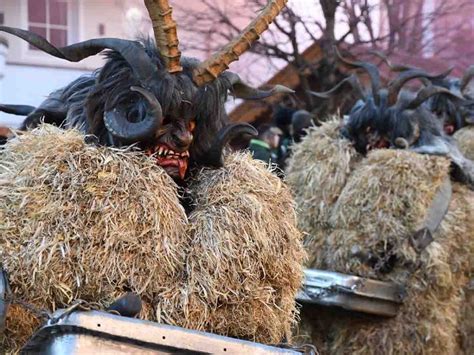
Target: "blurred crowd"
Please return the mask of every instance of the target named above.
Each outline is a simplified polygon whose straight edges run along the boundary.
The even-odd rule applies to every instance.
[[[280,106],[275,111],[272,118],[272,122],[263,124],[257,127],[259,133],[257,137],[251,140],[248,147],[254,158],[265,162],[274,166],[279,176],[283,176],[287,160],[291,154],[291,147],[294,143],[298,143],[305,136],[307,129],[315,124],[314,116],[306,110],[301,110]]]

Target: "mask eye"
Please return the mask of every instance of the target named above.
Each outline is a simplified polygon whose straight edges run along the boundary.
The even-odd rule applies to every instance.
[[[167,125],[171,123],[171,118],[169,116],[165,116],[163,119],[162,125]]]
[[[188,128],[190,132],[193,132],[196,126],[196,122],[193,120],[191,120],[188,125]]]

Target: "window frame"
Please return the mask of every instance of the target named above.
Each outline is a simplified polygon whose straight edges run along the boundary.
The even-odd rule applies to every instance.
[[[83,18],[82,14],[83,10],[83,0],[68,0],[67,28],[67,44],[78,43],[83,35],[82,30],[82,24]],[[60,61],[48,54],[35,49],[31,49],[28,43],[21,41],[21,52],[20,61],[25,64],[39,65],[41,66],[72,67],[72,64],[64,61]],[[28,29],[29,24],[28,7],[28,0],[20,0],[21,28]]]
[[[62,25],[52,24],[50,17],[50,0],[45,0],[46,8],[45,10],[46,14],[45,23],[33,22],[29,22],[29,14],[28,9],[29,5],[29,1],[35,1],[33,0],[26,0],[26,13],[28,25],[28,30],[30,27],[44,28],[46,31],[46,39],[51,42],[50,30],[54,29],[59,30],[66,30],[66,45],[71,44],[71,39],[70,32],[72,29],[70,22],[72,15],[71,6],[73,6],[73,1],[65,0],[67,5],[66,13],[67,19],[67,25]],[[36,51],[38,49],[32,48],[29,46],[29,50]]]

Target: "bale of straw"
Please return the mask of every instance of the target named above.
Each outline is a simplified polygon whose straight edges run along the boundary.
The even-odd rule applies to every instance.
[[[453,136],[460,150],[464,155],[467,159],[474,160],[474,126],[467,126],[457,131]]]
[[[185,311],[188,315],[183,326],[264,343],[277,343],[290,335],[290,327],[294,325],[297,314],[294,297],[302,282],[302,260],[304,256],[300,233],[297,228],[293,200],[286,185],[261,162],[252,159],[248,153],[237,153],[227,156],[224,168],[217,170],[205,169],[199,172],[190,189],[197,206],[189,217],[190,223],[188,232],[192,240],[186,263],[188,279],[184,292],[187,297]]]
[[[318,314],[303,306],[301,333],[312,339],[315,345],[329,353],[346,354],[409,354],[432,353],[437,354],[456,353],[460,351],[459,336],[462,326],[463,289],[466,285],[471,268],[474,243],[474,229],[470,220],[474,206],[474,193],[463,186],[454,183],[453,197],[449,211],[435,236],[435,241],[420,253],[414,249],[409,238],[419,227],[436,192],[449,173],[449,162],[444,158],[419,155],[405,151],[379,150],[370,152],[367,158],[355,160],[353,166],[337,168],[343,170],[318,181],[320,191],[326,191],[329,187],[336,192],[330,203],[321,192],[313,194],[318,187],[303,184],[322,171],[327,171],[336,163],[323,156],[318,165],[309,168],[296,180],[288,180],[295,193],[299,209],[305,203],[317,211],[320,206],[324,206],[324,222],[319,229],[304,229],[315,241],[305,244],[313,267],[382,280],[399,282],[407,286],[407,298],[398,315],[391,319],[357,316],[348,312],[329,310],[319,306]],[[316,226],[314,221],[300,221],[306,218],[321,221],[321,213],[309,214],[298,214],[299,225]],[[313,151],[321,151],[326,144],[337,146],[334,141],[321,140],[313,143]],[[345,179],[340,179],[336,189],[331,184],[331,179],[343,173]],[[347,150],[340,148],[342,156]],[[295,152],[301,151],[297,145]],[[305,169],[302,163],[300,171]]]
[[[8,273],[14,297],[38,308],[50,311],[66,306],[76,299],[107,304],[124,291],[130,290],[139,293],[147,306],[141,317],[156,320],[155,310],[160,309],[162,318],[173,311],[173,307],[162,300],[166,298],[166,292],[181,280],[185,264],[185,250],[188,243],[185,229],[187,218],[178,198],[176,186],[170,177],[150,159],[138,152],[91,146],[84,143],[84,136],[73,130],[65,131],[46,125],[9,141],[0,153],[0,261]],[[11,313],[7,323],[7,338],[14,339],[18,347],[31,333],[31,327],[36,321],[31,313],[23,312],[21,317]]]
[[[286,170],[286,180],[291,187],[298,209],[298,226],[305,235],[305,247],[310,250],[319,248],[318,244],[328,226],[331,209],[345,184],[347,179],[355,164],[362,158],[347,140],[341,139],[339,134],[340,120],[335,117],[319,127],[310,128],[307,135],[300,143],[295,145]],[[308,260],[308,266],[314,265],[315,260],[310,253]]]
[[[300,234],[297,229],[293,201],[286,186],[261,163],[252,159],[248,154],[235,154],[227,156],[225,169],[199,171],[189,190],[196,204],[189,221],[180,203],[176,186],[169,176],[150,159],[136,151],[91,146],[84,143],[84,137],[74,130],[65,131],[46,125],[8,142],[0,154],[0,261],[8,273],[15,299],[8,315],[6,336],[1,345],[6,350],[18,350],[39,324],[38,310],[52,311],[67,306],[76,299],[97,303],[104,307],[125,291],[132,290],[141,295],[144,305],[141,318],[273,344],[288,335],[297,315],[294,298],[302,278],[301,261],[304,255]],[[21,306],[23,300],[29,307]]]
[[[417,257],[409,243],[407,236],[416,231],[431,204],[434,196],[448,174],[450,162],[446,159],[397,150],[376,150],[369,153],[366,159],[361,162],[352,173],[333,207],[330,222],[332,231],[325,239],[328,248],[336,253],[330,252],[324,256],[325,263],[331,270],[343,272],[359,272],[360,276],[369,277],[382,276],[370,267],[362,271],[359,259],[353,255],[359,251],[378,256],[385,255],[389,250],[408,263],[414,263]]]
[[[471,194],[470,203],[474,202],[471,191],[466,190],[461,193],[455,192],[449,211],[435,237],[435,241],[420,253],[413,249],[408,236],[413,233],[418,223],[412,223],[401,218],[399,233],[390,238],[384,238],[383,232],[378,239],[371,236],[366,225],[361,222],[360,227],[351,229],[335,229],[327,241],[334,245],[326,248],[335,252],[333,269],[341,272],[370,277],[380,280],[391,280],[405,285],[407,290],[406,299],[397,316],[390,319],[378,319],[374,317],[361,318],[354,316],[346,317],[346,321],[332,324],[332,337],[329,348],[331,353],[390,354],[454,354],[460,351],[458,335],[462,327],[463,289],[467,283],[466,272],[469,268],[468,257],[472,255],[473,231],[466,228],[469,215],[466,210],[463,194]],[[377,268],[373,263],[363,261],[349,249],[355,245],[380,261],[385,255],[393,255],[388,267]],[[384,216],[381,220],[375,222],[383,228],[390,228],[389,222],[382,221],[391,217]],[[416,203],[407,208],[407,214],[416,215]]]

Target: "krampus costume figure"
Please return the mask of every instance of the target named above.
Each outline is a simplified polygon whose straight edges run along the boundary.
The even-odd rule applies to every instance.
[[[474,163],[463,155],[459,150],[454,140],[443,131],[443,124],[424,103],[434,97],[455,100],[463,104],[467,102],[462,97],[451,91],[440,86],[430,85],[414,93],[407,91],[402,91],[403,86],[410,80],[419,79],[437,82],[446,77],[450,71],[437,75],[431,75],[420,69],[408,69],[404,71],[385,88],[381,87],[380,75],[376,66],[370,63],[362,62],[353,62],[344,58],[336,51],[341,61],[346,65],[352,68],[365,70],[369,75],[371,82],[371,91],[367,94],[360,84],[356,76],[352,75],[344,80],[329,91],[324,93],[311,92],[316,96],[322,98],[327,98],[337,93],[343,85],[350,84],[360,98],[351,110],[341,130],[341,134],[352,142],[359,153],[364,154],[374,148],[389,148],[408,149],[419,153],[448,156],[453,163],[453,167],[458,178],[466,182],[474,189]]]
[[[253,127],[242,124],[228,125],[224,107],[228,91],[241,98],[256,99],[287,90],[279,86],[267,91],[254,89],[242,83],[237,75],[223,70],[253,43],[285,5],[286,0],[272,0],[240,36],[205,62],[180,57],[175,24],[166,0],[146,0],[146,4],[152,20],[156,38],[156,46],[152,41],[136,42],[117,39],[96,39],[58,49],[34,33],[5,27],[0,28],[59,58],[75,62],[109,48],[107,64],[92,76],[80,78],[64,88],[53,93],[38,108],[2,105],[4,111],[28,115],[22,128],[29,130],[8,141],[0,152],[0,212],[2,222],[0,237],[0,262],[7,273],[11,288],[11,301],[7,315],[4,339],[0,339],[0,345],[10,350],[21,348],[40,323],[37,310],[51,311],[67,307],[77,299],[100,304],[99,308],[117,311],[123,315],[138,315],[144,319],[273,344],[288,338],[296,316],[295,295],[301,283],[303,252],[291,195],[279,178],[247,154],[236,153],[222,156],[223,146],[238,134],[254,134]],[[191,208],[184,213],[182,190],[187,192],[185,200]],[[0,307],[0,324],[5,313]],[[139,150],[130,149],[131,144],[138,146]],[[126,292],[141,296],[138,300]]]
[[[450,180],[451,165],[468,160],[458,153],[455,143],[443,133],[442,124],[421,103],[435,94],[452,95],[447,90],[435,87],[424,88],[411,98],[399,93],[404,83],[410,78],[431,76],[419,71],[405,71],[386,88],[382,90],[377,68],[369,63],[344,61],[348,66],[365,69],[370,75],[372,86],[371,94],[364,94],[344,122],[333,120],[311,130],[301,143],[296,145],[287,170],[287,180],[293,190],[299,211],[298,218],[299,227],[306,234],[305,245],[309,258],[307,266],[387,282],[395,282],[405,287],[404,301],[395,317],[380,317],[322,308],[303,307],[299,335],[309,337],[325,354],[441,354],[468,353],[472,336],[472,318],[467,310],[473,307],[468,283],[473,271],[474,233],[472,218],[474,211],[474,192],[463,184]],[[350,82],[357,91],[364,93],[353,75],[344,82]],[[327,93],[315,93],[320,97],[326,97],[338,90]]]
[[[464,73],[461,78],[448,76],[452,68],[442,76],[432,77],[421,77],[420,79],[425,86],[434,85],[450,91],[453,95],[447,96],[443,94],[439,95],[435,94],[424,103],[425,107],[432,112],[442,121],[446,134],[452,135],[457,131],[467,126],[474,125],[474,65],[471,65]],[[392,71],[396,72],[413,71],[413,70],[420,71],[420,69],[415,67],[397,64],[393,64],[384,54],[377,51],[371,53],[373,53],[382,59]]]
[[[247,99],[260,99],[278,92],[290,92],[280,85],[268,91],[254,89],[244,84],[236,74],[225,71],[230,63],[238,59],[269,25],[285,4],[286,0],[272,0],[256,19],[234,40],[222,50],[203,63],[191,58],[181,58],[178,43],[176,24],[173,20],[171,10],[166,1],[146,0],[146,5],[153,23],[156,45],[150,40],[138,42],[112,38],[94,39],[58,49],[38,35],[23,30],[0,26],[0,30],[17,36],[43,51],[56,57],[76,62],[109,48],[107,64],[93,75],[79,78],[64,88],[53,93],[37,108],[26,106],[0,105],[0,110],[21,115],[29,114],[22,126],[23,129],[36,127],[41,120],[68,128],[75,127],[98,138],[99,144],[118,147],[135,143],[142,149],[156,156],[157,164],[163,167],[173,177],[183,180],[189,164],[222,167],[221,152],[226,143],[240,134],[254,134],[252,127],[243,124],[228,126],[224,105],[229,90],[237,97]]]

